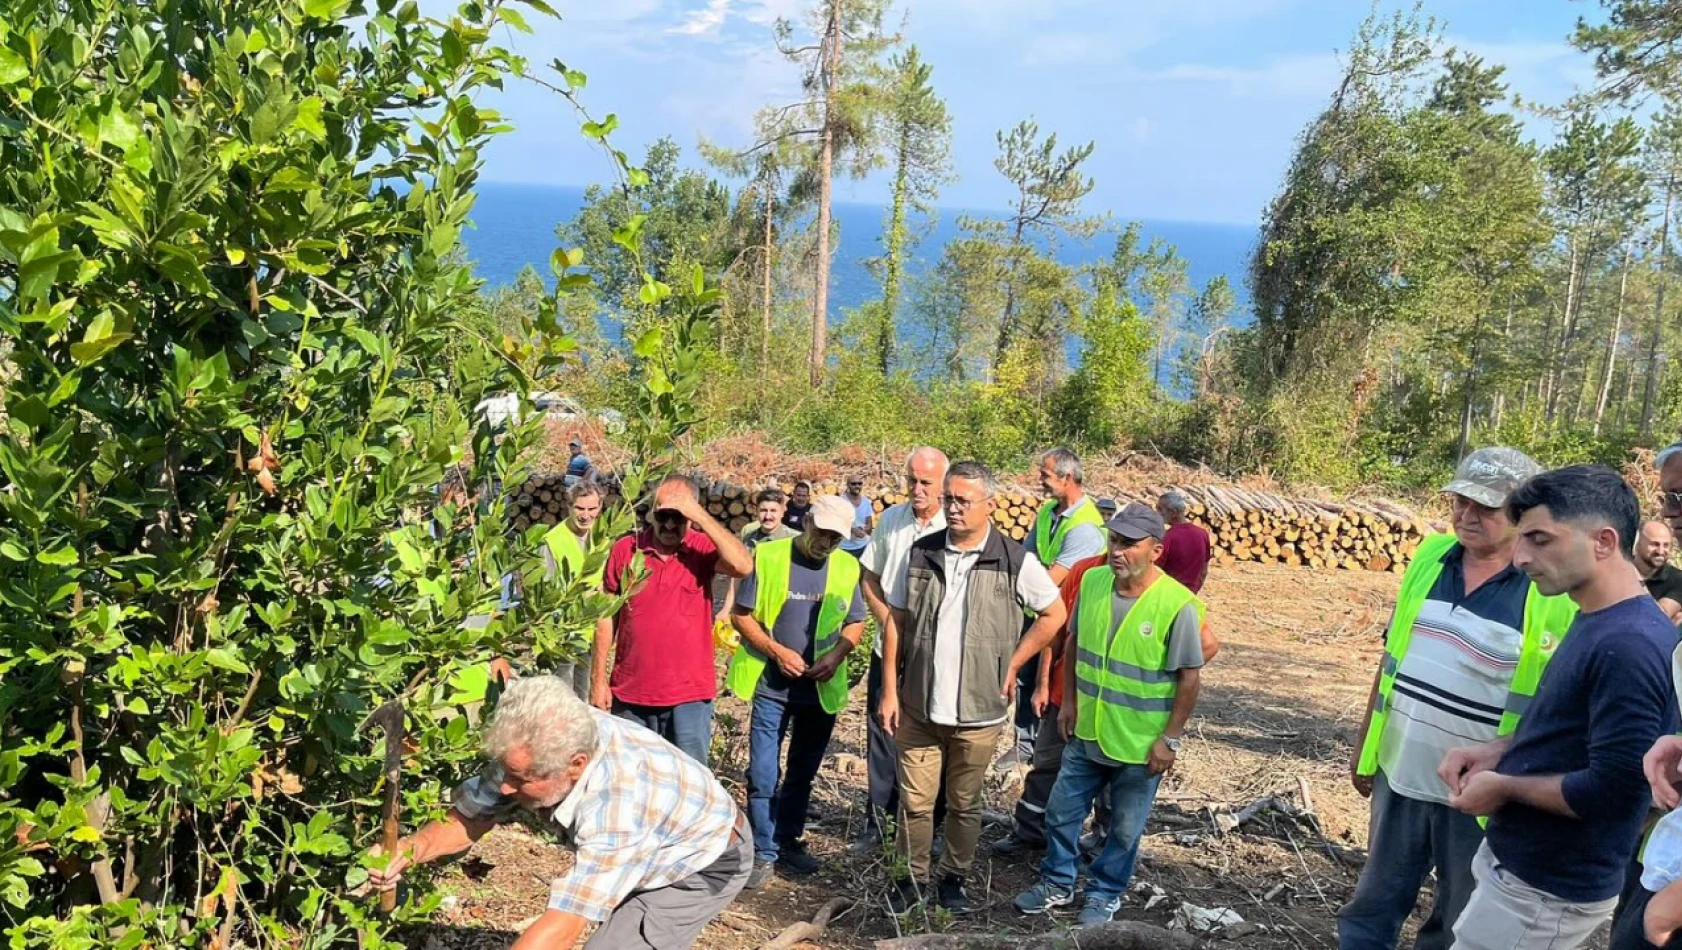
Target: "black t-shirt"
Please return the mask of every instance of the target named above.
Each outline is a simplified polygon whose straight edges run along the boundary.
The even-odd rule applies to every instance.
[[[1647,590],[1655,600],[1668,598],[1682,604],[1682,570],[1668,563],[1660,568],[1652,577],[1644,580]]]
[[[790,501],[785,507],[785,513],[782,520],[784,524],[796,531],[803,531],[806,516],[811,509],[811,505],[798,506]]]

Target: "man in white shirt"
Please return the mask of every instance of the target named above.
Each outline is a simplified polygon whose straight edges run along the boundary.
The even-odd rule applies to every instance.
[[[864,597],[878,628],[867,680],[867,717],[868,813],[865,828],[854,847],[858,852],[879,847],[884,817],[896,814],[898,807],[897,751],[893,736],[883,728],[878,716],[882,695],[882,657],[885,631],[891,619],[888,601],[901,595],[911,547],[917,539],[947,528],[940,497],[949,462],[940,450],[924,446],[912,451],[905,461],[905,481],[910,501],[889,507],[880,514],[869,543],[861,555]],[[937,806],[936,827],[942,816]]]

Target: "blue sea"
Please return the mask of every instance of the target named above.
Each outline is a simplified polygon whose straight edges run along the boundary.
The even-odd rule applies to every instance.
[[[465,233],[465,242],[478,274],[492,287],[511,283],[528,263],[550,280],[548,258],[557,245],[555,226],[571,219],[583,203],[583,189],[575,187],[489,182],[480,184],[472,218],[477,226]],[[1189,277],[1195,289],[1201,289],[1214,275],[1227,274],[1242,309],[1247,300],[1245,274],[1258,231],[1254,226],[1143,219],[1141,226],[1144,243],[1157,236],[1172,244],[1187,261]],[[881,288],[865,262],[882,254],[881,236],[887,214],[879,206],[840,203],[833,210],[840,238],[831,279],[830,310],[832,319],[879,296]],[[913,249],[907,270],[914,275],[938,260],[946,242],[960,235],[959,216],[998,217],[997,213],[943,209]],[[1060,246],[1058,256],[1065,264],[1078,265],[1107,257],[1114,248],[1114,234],[1101,234],[1091,241]]]

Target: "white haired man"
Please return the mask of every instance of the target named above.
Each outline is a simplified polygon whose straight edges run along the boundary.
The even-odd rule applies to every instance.
[[[393,889],[406,868],[463,852],[495,825],[511,821],[520,810],[535,813],[563,846],[576,852],[572,868],[553,883],[547,910],[520,937],[510,950],[569,950],[590,923],[600,924],[585,945],[596,950],[678,950],[691,946],[707,923],[740,893],[752,868],[753,850],[745,819],[708,769],[640,725],[588,707],[559,677],[540,676],[517,679],[503,692],[483,739],[487,768],[457,789],[449,816],[402,840],[385,867],[369,872],[376,890]]]

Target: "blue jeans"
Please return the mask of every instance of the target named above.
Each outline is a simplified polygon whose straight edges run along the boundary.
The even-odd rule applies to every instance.
[[[613,715],[635,722],[654,732],[704,766],[710,766],[710,752],[713,705],[712,700],[696,701],[667,707],[630,704],[614,699],[612,706]]]
[[[1434,899],[1429,915],[1421,924],[1413,944],[1414,950],[1446,950],[1452,943],[1452,929],[1475,888],[1471,865],[1484,836],[1478,821],[1443,804],[1418,800],[1393,791],[1382,770],[1373,778],[1367,858],[1350,901],[1337,912],[1338,950],[1394,950],[1407,917],[1413,912],[1426,875],[1435,869]]]
[[[1118,897],[1126,890],[1136,864],[1140,840],[1162,776],[1150,774],[1145,765],[1105,765],[1087,756],[1086,742],[1074,738],[1065,746],[1061,767],[1046,808],[1046,854],[1039,867],[1044,882],[1072,891],[1077,879],[1080,830],[1097,796],[1108,781],[1108,800],[1112,812],[1110,834],[1100,854],[1091,864],[1086,891],[1089,896],[1106,899]]]
[[[813,785],[836,722],[836,716],[811,703],[790,704],[784,699],[768,697],[760,690],[752,702],[747,789],[748,816],[753,835],[756,861],[775,862],[783,846],[800,838],[804,831]],[[789,738],[786,775],[781,767],[781,750],[784,739]]]

